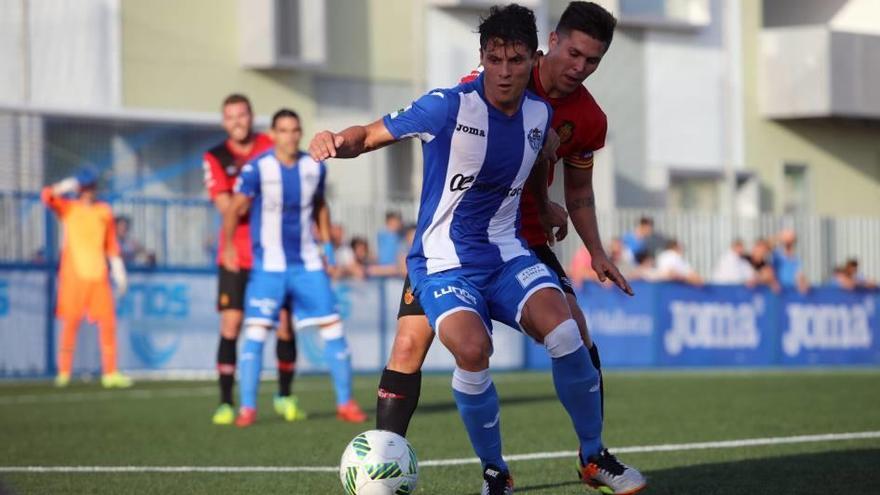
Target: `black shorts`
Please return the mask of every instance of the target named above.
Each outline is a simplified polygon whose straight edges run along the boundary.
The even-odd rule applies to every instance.
[[[537,246],[530,246],[530,248],[535,254],[541,262],[548,266],[558,277],[563,292],[573,295],[576,295],[575,291],[570,280],[561,264],[555,254],[549,246],[545,245],[541,245]]]
[[[243,269],[237,272],[232,272],[226,269],[222,266],[219,266],[218,277],[218,285],[217,308],[220,311],[231,309],[236,310],[243,311],[246,286],[249,278],[250,270]]]
[[[398,319],[404,316],[425,316],[424,310],[413,292],[411,282],[407,274],[404,280],[403,290],[400,301],[398,315]]]

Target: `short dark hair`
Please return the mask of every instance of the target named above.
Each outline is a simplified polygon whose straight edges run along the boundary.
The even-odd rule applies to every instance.
[[[283,118],[295,118],[299,123],[300,121],[299,115],[294,111],[290,109],[286,108],[282,108],[273,115],[271,123],[271,127],[274,129],[276,126],[277,121]]]
[[[243,94],[239,93],[232,93],[226,97],[223,101],[222,107],[224,108],[229,105],[239,103],[244,103],[247,107],[249,112],[253,113],[251,103],[248,97]]]
[[[490,8],[489,15],[481,20],[478,30],[480,37],[480,49],[486,49],[489,41],[496,38],[508,43],[523,43],[532,53],[538,49],[538,40],[535,13],[530,9],[514,3],[504,6],[494,6]]]
[[[573,1],[567,7],[560,18],[555,30],[558,34],[567,35],[572,30],[580,31],[599,41],[604,42],[607,50],[611,43],[617,22],[616,18],[609,12],[601,6],[593,2]]]
[[[639,220],[639,225],[648,225],[653,226],[653,222],[654,223],[652,218],[647,216],[641,216]]]

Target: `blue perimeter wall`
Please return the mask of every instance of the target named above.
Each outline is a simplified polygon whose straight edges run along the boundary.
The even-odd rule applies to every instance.
[[[834,288],[815,288],[805,295],[790,290],[777,295],[765,289],[711,285],[699,288],[671,283],[634,283],[635,297],[627,296],[618,290],[588,283],[578,295],[605,367],[740,367],[835,365],[880,365],[880,292],[845,291]],[[129,292],[117,302],[120,368],[134,372],[211,371],[215,366],[218,320],[215,310],[216,276],[213,270],[192,269],[131,270]],[[24,265],[1,265],[0,270],[0,378],[53,376],[55,347],[59,326],[53,317],[54,269]],[[378,371],[383,367],[393,339],[402,281],[397,279],[337,283],[336,292],[353,352],[353,365],[358,372]],[[492,366],[496,369],[546,369],[551,364],[543,348],[517,332],[496,323]],[[75,367],[78,372],[97,373],[99,358],[96,331],[85,322],[78,337]],[[304,372],[324,370],[320,338],[313,329],[299,329],[298,338],[300,353],[298,369]],[[425,370],[450,370],[454,362],[441,344],[435,344],[428,355]],[[274,367],[273,345],[264,358],[267,368]]]

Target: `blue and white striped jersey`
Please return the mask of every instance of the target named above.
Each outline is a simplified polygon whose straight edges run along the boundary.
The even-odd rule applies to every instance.
[[[545,141],[552,114],[550,106],[531,92],[526,92],[518,112],[510,117],[491,106],[485,98],[482,75],[473,81],[448,89],[435,90],[421,97],[409,107],[384,117],[385,126],[395,138],[418,137],[423,141],[424,175],[416,237],[408,258],[409,274],[414,281],[426,275],[460,267],[492,268],[516,257],[529,254],[526,243],[518,237],[519,203],[524,184]]]
[[[284,271],[289,267],[303,267],[307,270],[319,270],[323,268],[321,253],[315,237],[314,205],[317,199],[323,197],[326,173],[324,162],[316,162],[306,153],[300,152],[295,166],[285,166],[280,163],[272,148],[254,159],[243,167],[235,185],[235,191],[244,194],[253,200],[250,210],[250,229],[254,260],[253,269],[274,272]]]

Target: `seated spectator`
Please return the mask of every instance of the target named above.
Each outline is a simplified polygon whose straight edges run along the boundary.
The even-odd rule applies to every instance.
[[[580,289],[586,281],[598,281],[598,276],[592,268],[591,263],[592,259],[590,254],[586,247],[582,245],[576,252],[572,258],[567,272],[572,284],[575,288]]]
[[[750,263],[755,272],[754,283],[760,285],[765,285],[771,288],[776,293],[780,292],[781,288],[772,265],[772,256],[770,244],[766,239],[758,239],[753,246],[751,254],[744,258]]]
[[[366,239],[362,237],[356,236],[350,240],[350,246],[352,253],[352,258],[350,264],[344,268],[349,277],[361,280],[367,278],[369,268],[376,263],[372,256],[369,249],[369,245]]]
[[[878,285],[876,282],[869,280],[858,274],[859,261],[855,258],[849,258],[843,266],[835,268],[834,273],[834,280],[837,286],[846,290],[869,289],[877,289]]]
[[[328,272],[333,279],[336,280],[352,276],[351,270],[355,260],[354,254],[350,245],[345,242],[345,232],[342,224],[331,224],[330,233],[330,240],[333,246],[335,263],[333,266],[328,267]]]
[[[629,274],[625,274],[624,276],[632,280],[639,280],[652,282],[660,281],[662,278],[660,273],[655,266],[655,259],[652,253],[644,251],[635,256],[636,265]]]
[[[380,265],[393,265],[397,263],[398,255],[402,241],[403,224],[400,213],[395,212],[387,212],[385,219],[385,227],[377,234],[377,263]]]
[[[149,266],[155,266],[156,261],[155,254],[147,250],[136,240],[131,235],[131,221],[129,217],[122,215],[115,217],[115,227],[117,239],[120,249],[121,258],[126,265],[130,265],[138,263],[138,258],[143,258],[143,263]]]
[[[653,219],[647,216],[643,216],[633,231],[626,234],[622,237],[622,242],[634,256],[643,251],[648,252],[654,255],[664,243],[664,237],[655,232]]]
[[[772,262],[776,277],[780,285],[784,288],[795,288],[802,293],[806,293],[809,289],[809,284],[803,270],[803,265],[800,259],[795,252],[795,247],[797,240],[796,232],[792,229],[783,229],[778,235],[778,247],[773,251],[772,258]]]
[[[682,282],[698,286],[703,284],[703,280],[683,257],[683,249],[676,239],[672,239],[667,242],[665,249],[657,256],[657,269],[660,274],[662,280]]]
[[[746,252],[744,243],[741,239],[737,239],[732,242],[730,249],[723,254],[718,263],[712,277],[712,281],[717,284],[726,284],[735,285],[739,284],[750,285],[754,284],[755,271],[750,263],[746,258]]]

